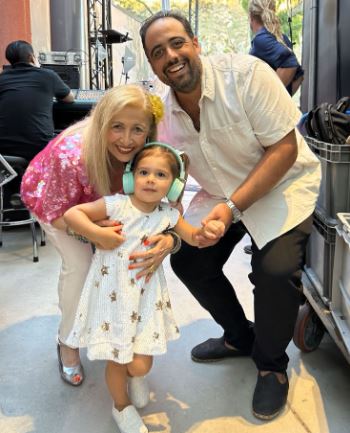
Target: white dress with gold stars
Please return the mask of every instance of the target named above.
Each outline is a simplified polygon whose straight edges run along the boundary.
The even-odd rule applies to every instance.
[[[66,343],[74,347],[87,347],[88,359],[107,359],[122,363],[128,363],[132,361],[134,353],[149,355],[166,353],[166,341],[178,338],[179,331],[174,319],[163,270],[161,266],[155,271],[150,281],[146,285],[145,278],[136,279],[137,270],[128,270],[129,257],[132,252],[148,249],[143,242],[148,237],[176,225],[180,213],[163,202],[151,214],[144,213],[133,206],[129,196],[117,194],[105,197],[107,212],[111,219],[123,222],[123,233],[126,239],[121,246],[112,251],[96,250],[81,296],[73,328]]]

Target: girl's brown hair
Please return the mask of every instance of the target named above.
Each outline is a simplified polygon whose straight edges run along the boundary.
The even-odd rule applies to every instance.
[[[169,166],[173,179],[179,177],[180,173],[180,169],[179,162],[176,157],[174,153],[169,149],[165,147],[156,144],[154,145],[148,146],[137,153],[133,162],[132,167],[133,170],[137,168],[139,164],[144,158],[152,156],[153,157],[161,156],[166,160]]]

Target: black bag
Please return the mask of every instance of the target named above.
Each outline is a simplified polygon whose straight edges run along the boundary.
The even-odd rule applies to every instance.
[[[309,136],[325,142],[336,144],[344,144],[350,135],[350,116],[345,113],[350,104],[350,97],[342,97],[335,105],[327,103],[322,103],[313,108],[308,114],[305,124],[306,131]]]

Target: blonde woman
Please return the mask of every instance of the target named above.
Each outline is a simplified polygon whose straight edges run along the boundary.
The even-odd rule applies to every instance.
[[[23,177],[21,189],[22,200],[36,217],[62,258],[62,264],[58,286],[59,305],[62,315],[59,327],[57,348],[60,374],[64,381],[74,386],[80,385],[85,377],[80,360],[78,348],[70,347],[65,344],[72,327],[80,295],[92,258],[92,249],[90,243],[85,239],[68,230],[63,218],[65,211],[75,205],[95,200],[102,196],[122,191],[122,177],[125,166],[144,145],[147,141],[156,139],[157,124],[162,116],[162,104],[158,97],[149,94],[141,86],[129,85],[114,88],[106,92],[89,117],[68,129],[54,139],[32,160]],[[152,248],[138,256],[139,277],[149,274],[149,268],[156,269],[177,241],[175,234],[162,234],[149,239]],[[115,225],[116,232],[121,230],[120,222],[100,221],[101,225]],[[123,234],[117,234],[120,245],[124,242]]]
[[[304,72],[299,63],[292,49],[292,44],[286,35],[282,33],[279,19],[276,14],[276,4],[275,0],[250,0],[248,8],[250,28],[255,35],[251,44],[250,54],[255,56],[268,63],[275,71],[291,95],[295,93],[303,80]]]

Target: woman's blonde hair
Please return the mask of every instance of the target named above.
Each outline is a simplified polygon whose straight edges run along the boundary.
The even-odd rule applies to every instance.
[[[283,38],[281,28],[280,21],[276,13],[276,0],[250,0],[248,10],[250,16],[261,24],[271,33],[275,36],[278,41],[285,45],[286,44]]]
[[[86,168],[90,184],[94,185],[97,192],[102,195],[110,194],[112,189],[110,174],[112,169],[113,162],[113,158],[108,150],[108,143],[107,139],[109,130],[116,115],[127,107],[138,109],[150,118],[150,128],[147,139],[151,141],[156,140],[158,119],[154,104],[154,96],[150,97],[150,95],[142,86],[129,84],[115,87],[107,91],[93,110],[91,114],[86,120],[86,127],[83,129],[82,154],[83,161]]]

